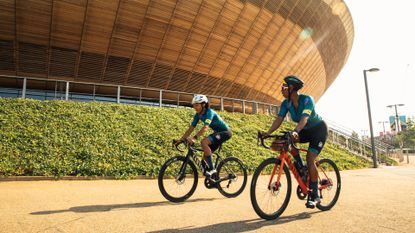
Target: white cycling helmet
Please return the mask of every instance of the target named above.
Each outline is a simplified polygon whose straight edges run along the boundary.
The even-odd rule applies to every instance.
[[[192,104],[203,103],[203,102],[208,103],[208,100],[206,96],[204,95],[195,95],[192,100]]]

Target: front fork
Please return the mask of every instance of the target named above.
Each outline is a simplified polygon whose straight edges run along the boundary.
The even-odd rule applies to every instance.
[[[272,185],[272,181],[275,175],[277,169],[278,163],[277,165],[278,159],[277,162],[275,164],[273,169],[271,175],[268,186],[268,189],[271,190],[271,188],[276,189],[278,189],[280,186],[280,180],[283,170],[284,162],[284,158],[280,159],[279,158],[280,164],[278,165],[280,165],[275,185],[276,186]],[[272,190],[275,191],[277,190]]]
[[[182,164],[178,175],[177,174],[176,180],[181,181],[185,178],[186,171],[186,167],[189,161],[189,157],[191,156],[191,152],[188,152],[187,156],[186,154],[186,158],[185,160]]]

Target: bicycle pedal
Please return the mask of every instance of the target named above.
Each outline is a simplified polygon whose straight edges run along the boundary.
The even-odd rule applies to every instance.
[[[218,179],[215,177],[210,177],[208,178],[212,183],[216,184],[219,183],[219,179]]]
[[[307,202],[305,205],[307,208],[314,209],[316,206],[314,204]]]

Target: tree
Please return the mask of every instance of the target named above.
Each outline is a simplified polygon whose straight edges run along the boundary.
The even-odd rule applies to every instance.
[[[401,132],[397,135],[395,136],[393,140],[393,144],[395,147],[404,148],[410,148],[415,149],[415,125],[412,123],[414,122],[409,121],[408,123],[407,130]]]
[[[357,132],[353,131],[351,135],[352,139],[353,138],[359,139],[359,136]]]

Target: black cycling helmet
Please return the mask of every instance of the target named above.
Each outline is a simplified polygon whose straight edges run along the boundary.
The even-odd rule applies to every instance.
[[[304,86],[304,82],[300,79],[297,77],[293,75],[289,75],[284,78],[284,83],[286,83],[288,85],[292,85],[294,87],[294,91],[298,91],[299,90]]]

